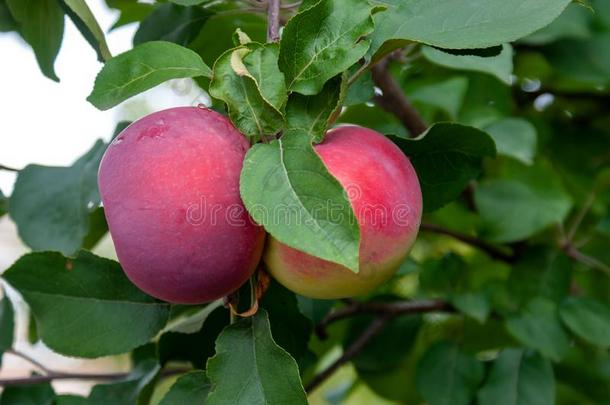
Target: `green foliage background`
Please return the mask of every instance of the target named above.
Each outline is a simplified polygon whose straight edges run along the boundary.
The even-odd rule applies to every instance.
[[[132,371],[114,381],[97,384],[87,398],[56,394],[48,382],[16,386],[5,380],[0,403],[113,404],[153,403],[268,404],[402,403],[409,404],[610,404],[610,2],[603,0],[572,2],[568,0],[306,0],[301,3],[282,3],[280,20],[284,26],[279,43],[268,43],[266,2],[250,1],[171,0],[146,4],[131,0],[106,0],[108,6],[121,12],[115,26],[138,22],[133,49],[112,57],[102,31],[84,0],[0,0],[0,32],[17,31],[32,47],[43,75],[58,81],[53,65],[61,46],[65,18],[71,18],[104,63],[87,100],[103,111],[170,79],[191,77],[214,98],[211,107],[228,115],[253,144],[241,177],[241,194],[247,208],[261,204],[271,210],[288,193],[307,217],[316,209],[306,196],[315,193],[345,209],[344,222],[314,219],[324,238],[304,227],[262,223],[268,232],[284,243],[358,271],[359,230],[348,220],[353,214],[340,186],[313,151],[312,144],[322,141],[327,128],[342,123],[360,124],[388,135],[412,160],[423,188],[425,211],[421,232],[410,256],[390,282],[358,301],[321,301],[298,296],[272,281],[255,316],[229,324],[229,313],[220,302],[188,307],[162,303],[142,293],[123,275],[119,264],[88,252],[107,231],[97,190],[96,171],[107,143],[99,141],[70,167],[27,166],[18,173],[12,196],[0,195],[0,215],[10,214],[22,239],[32,250],[2,274],[2,287],[16,290],[28,304],[36,326],[33,337],[63,355],[88,358],[131,352]],[[6,295],[0,304],[0,353],[13,350],[14,309]],[[279,172],[277,189],[266,191],[264,179]],[[346,361],[337,373],[323,373],[339,359]],[[297,177],[304,170],[320,176]]]

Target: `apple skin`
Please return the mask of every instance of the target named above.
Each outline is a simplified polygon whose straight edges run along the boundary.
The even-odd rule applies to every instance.
[[[322,299],[333,299],[351,297],[367,293],[389,279],[405,259],[416,237],[421,220],[422,204],[421,190],[415,170],[406,156],[386,137],[372,130],[356,126],[344,126],[328,131],[324,142],[315,146],[316,151],[331,174],[336,177],[346,191],[360,227],[361,239],[359,251],[360,257],[360,270],[357,274],[345,267],[310,255],[283,244],[269,236],[264,256],[264,260],[272,275],[287,288],[301,295]]]
[[[135,122],[127,128],[111,143],[102,159],[98,175],[99,188],[109,228],[119,260],[128,278],[137,286],[150,295],[172,303],[192,304],[207,302],[223,297],[239,288],[251,275],[260,261],[266,232],[251,220],[241,200],[239,192],[239,179],[244,157],[250,145],[246,138],[222,115],[207,109],[191,107],[179,107],[153,113]]]

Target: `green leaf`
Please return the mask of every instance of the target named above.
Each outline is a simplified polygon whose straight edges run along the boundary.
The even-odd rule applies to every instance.
[[[0,217],[1,217],[7,213],[8,209],[8,205],[9,199],[5,196],[1,190],[0,191]]]
[[[112,57],[106,41],[104,33],[98,23],[90,8],[84,0],[60,0],[67,14],[71,19],[87,41],[89,42],[96,52],[100,61],[106,61]]]
[[[346,83],[343,76],[337,76],[326,83],[319,94],[312,96],[305,96],[294,92],[289,99],[286,108],[286,133],[293,131],[309,134],[313,142],[318,143],[323,140],[331,119],[341,107],[341,102],[344,97]]]
[[[418,364],[416,379],[417,389],[429,405],[467,405],[471,403],[477,388],[483,378],[483,365],[472,356],[461,351],[457,344],[450,342],[440,342],[431,347],[426,353]]]
[[[212,14],[207,10],[200,7],[184,7],[172,4],[161,4],[149,15],[140,23],[140,27],[136,32],[133,40],[134,46],[147,42],[161,40],[176,43],[176,44],[186,46],[196,37],[207,20]]]
[[[518,118],[506,118],[485,127],[485,129],[495,141],[498,154],[511,157],[520,161],[525,164],[529,165],[533,164],[533,160],[536,153],[537,145],[537,134],[536,129],[529,121]]]
[[[555,381],[552,366],[549,361],[534,353],[528,353],[522,349],[504,349],[494,362],[487,380],[478,395],[478,404],[483,405],[555,405]]]
[[[53,167],[34,165],[29,165],[19,172],[9,206],[9,214],[17,225],[19,235],[24,242],[34,250],[55,250],[70,256],[82,246],[89,229],[89,214],[100,202],[97,186],[97,172],[100,160],[106,148],[104,142],[98,140],[90,150],[69,167]]]
[[[98,207],[89,214],[89,227],[88,232],[85,236],[82,245],[83,249],[89,250],[93,249],[108,231],[108,227],[107,222],[105,216],[103,207]]]
[[[521,313],[507,318],[506,323],[507,331],[526,346],[537,350],[546,357],[558,362],[562,359],[569,347],[569,342],[566,334],[560,323],[555,304],[553,302],[543,298],[534,298]]]
[[[17,23],[19,32],[26,42],[28,42],[34,51],[39,66],[43,74],[47,77],[55,81],[59,81],[54,69],[54,63],[61,46],[64,30],[64,14],[59,4],[56,0],[5,0],[14,19]]]
[[[262,403],[269,404],[283,403],[288,404],[307,404],[306,395],[302,386],[297,365],[293,358],[273,341],[270,328],[268,316],[265,310],[260,309],[256,315],[250,318],[244,319],[227,327],[219,337],[216,344],[216,355],[208,360],[207,373],[213,387],[208,398],[208,404],[212,405],[229,403],[233,405]]]
[[[567,325],[570,330],[583,339],[595,345],[603,347],[610,347],[610,307],[604,303],[591,299],[575,297],[569,297],[561,305],[559,311],[562,321]]]
[[[331,300],[315,299],[298,295],[296,295],[299,311],[305,316],[309,319],[316,324],[320,322],[330,311],[334,305],[335,300]]]
[[[7,4],[6,5],[6,0],[0,0],[0,32],[8,32],[17,30],[18,26],[11,14]]]
[[[170,361],[189,361],[194,367],[204,369],[207,359],[213,356],[215,351],[215,341],[217,337],[223,329],[229,322],[229,316],[227,312],[224,308],[216,308],[207,317],[202,324],[198,331],[194,333],[187,333],[175,331],[169,331],[164,333],[159,340],[158,346],[159,358],[162,365]]]
[[[540,0],[535,2],[524,0],[488,0],[484,2],[473,2],[469,0],[436,0],[432,6],[429,0],[374,0],[378,4],[382,4],[388,7],[386,11],[375,16],[376,29],[371,38],[371,47],[369,54],[377,57],[405,44],[406,41],[413,41],[448,49],[484,48],[511,42],[527,35],[547,25],[560,15],[571,0]]]
[[[475,189],[475,201],[482,220],[482,234],[488,239],[495,242],[512,242],[527,238],[553,224],[561,223],[567,215],[572,205],[571,198],[564,190],[555,172],[548,166],[539,164],[528,168],[517,174],[507,177],[483,182]]]
[[[144,19],[154,10],[154,4],[141,3],[137,0],[105,0],[108,7],[118,10],[120,13],[118,18],[111,27],[111,30],[134,22],[138,22]]]
[[[93,387],[87,400],[87,405],[106,405],[110,404],[117,405],[144,405],[150,403],[149,399],[153,389],[161,368],[157,360],[154,356],[155,352],[154,344],[149,344],[136,349],[132,354],[132,359],[134,367],[127,377],[118,382],[109,384],[100,384]]]
[[[572,276],[572,261],[563,253],[553,248],[533,246],[526,249],[520,254],[519,261],[512,267],[507,286],[513,302],[519,305],[525,304],[536,296],[541,296],[559,304],[569,293]]]
[[[351,84],[350,83],[343,105],[348,106],[369,102],[375,95],[374,91],[375,85],[372,79],[372,74],[370,70],[363,73]],[[349,71],[353,74],[354,69]]]
[[[172,3],[174,3],[183,6],[194,6],[199,5],[205,3],[211,2],[211,0],[168,0]]]
[[[455,77],[442,81],[436,81],[432,83],[419,86],[411,90],[408,85],[406,91],[412,101],[426,104],[437,107],[447,112],[451,118],[455,119],[457,116],[461,107],[468,88],[468,80],[464,77]]]
[[[283,75],[279,70],[277,63],[279,50],[277,44],[266,44],[251,43],[229,50],[219,57],[214,66],[214,72],[209,91],[212,96],[224,101],[227,105],[230,118],[239,130],[247,136],[256,136],[271,135],[279,131],[282,127],[284,122],[282,112],[287,96]]]
[[[114,57],[108,61],[97,75],[94,88],[87,100],[99,109],[106,110],[120,103],[133,96],[156,86],[170,79],[201,76],[211,77],[211,70],[196,53],[186,48],[169,42],[159,41],[145,43]]]
[[[211,389],[211,385],[204,371],[192,371],[179,377],[171,387],[168,393],[163,398],[158,405],[173,405],[196,404],[205,404],[208,394]]]
[[[41,338],[52,349],[65,355],[90,358],[127,352],[145,343],[157,334],[168,319],[169,305],[158,302],[141,292],[127,279],[118,263],[82,251],[74,260],[53,252],[25,254],[3,274],[4,279],[22,294],[35,316]]]
[[[4,388],[0,396],[0,405],[54,405],[55,393],[50,383],[43,383],[39,384],[17,386],[9,386]]]
[[[497,56],[483,57],[466,53],[457,55],[445,52],[439,49],[427,46],[422,47],[422,54],[426,59],[435,64],[449,68],[459,70],[476,71],[490,74],[496,77],[507,85],[511,85],[511,77],[513,70],[513,50],[510,44],[503,44],[501,53]]]
[[[310,354],[308,347],[308,342],[314,326],[310,320],[300,313],[295,294],[290,291],[276,282],[272,280],[261,302],[261,307],[265,309],[268,313],[273,338],[276,343],[285,350],[296,360],[299,365],[303,364]]]
[[[488,318],[491,311],[491,304],[489,299],[483,292],[467,292],[465,293],[455,294],[451,296],[451,303],[460,311],[481,323],[484,323]]]
[[[241,197],[248,211],[254,220],[265,227],[272,237],[289,246],[314,256],[342,265],[358,273],[360,232],[353,210],[341,185],[328,171],[312,146],[308,134],[294,131],[268,144],[257,144],[247,152],[241,175],[240,186]],[[332,213],[329,207],[333,207]]]
[[[8,298],[5,294],[0,302],[0,368],[2,365],[2,353],[8,349],[12,348],[14,340],[14,331],[15,326],[14,319],[14,310],[11,302]]]
[[[285,75],[288,89],[306,95],[312,95],[320,92],[325,82],[349,68],[366,54],[370,44],[369,40],[361,38],[372,32],[374,27],[372,13],[382,10],[363,0],[321,0],[316,4],[300,12],[289,21],[282,33],[280,57],[279,62],[280,68]]]
[[[546,27],[522,39],[520,42],[532,45],[545,45],[560,39],[572,38],[577,39],[585,39],[589,37],[591,33],[589,25],[591,18],[594,14],[593,12],[577,2],[572,2],[559,17]],[[603,12],[602,10],[598,10],[597,4],[593,5],[596,13]]]
[[[495,157],[495,147],[492,139],[486,133],[475,128],[458,124],[446,123],[437,123],[419,138],[414,140],[395,137],[390,137],[407,155],[417,172],[422,190],[425,211],[429,212],[437,209],[457,198],[470,181],[478,177],[480,173],[483,157]]]

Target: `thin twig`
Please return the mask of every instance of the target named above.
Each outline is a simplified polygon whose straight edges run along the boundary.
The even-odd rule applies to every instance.
[[[515,257],[507,253],[495,246],[473,236],[445,228],[435,224],[426,223],[422,223],[420,227],[421,230],[448,236],[477,248],[485,252],[490,256],[495,259],[510,263],[515,262]]]
[[[566,239],[572,243],[576,234],[586,215],[589,211],[595,200],[596,194],[596,189],[590,192],[578,213],[576,215],[572,223],[567,232]]]
[[[17,172],[20,170],[15,168],[14,168],[0,164],[0,170],[15,172]]]
[[[279,42],[280,13],[280,0],[268,0],[267,7],[267,42]]]
[[[598,259],[587,255],[583,253],[579,250],[570,242],[564,243],[561,247],[568,257],[582,264],[595,270],[601,271],[610,276],[610,267]]]
[[[387,111],[395,115],[408,130],[412,137],[416,137],[425,131],[428,126],[417,110],[412,105],[396,81],[388,70],[388,59],[386,58],[371,68],[373,80],[382,92],[382,94],[375,97],[377,104]]]
[[[357,315],[365,314],[386,315],[396,316],[409,314],[435,312],[452,312],[453,308],[448,302],[440,300],[423,300],[419,301],[411,300],[406,301],[380,302],[366,302],[352,301],[347,303],[347,306],[334,310],[328,314],[320,321],[316,327],[317,333],[323,338],[325,334],[325,330],[331,323]]]
[[[333,374],[341,366],[349,361],[362,351],[365,346],[377,335],[378,335],[393,317],[391,314],[384,314],[374,320],[359,338],[349,347],[345,350],[341,357],[340,357],[326,369],[312,379],[305,389],[308,393],[314,390]]]
[[[42,372],[46,374],[52,374],[53,372],[54,371],[48,369],[48,368],[38,361],[27,354],[13,349],[8,349],[4,352],[20,358],[30,363],[40,370]]]
[[[131,373],[77,373],[51,372],[46,375],[34,375],[27,377],[0,379],[0,387],[23,385],[28,385],[54,381],[55,380],[90,380],[111,381],[115,381],[123,379],[129,376]],[[162,378],[185,373],[193,369],[181,368],[176,368],[161,371]]]

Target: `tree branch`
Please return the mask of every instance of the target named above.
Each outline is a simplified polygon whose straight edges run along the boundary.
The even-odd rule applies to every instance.
[[[485,252],[493,258],[499,260],[509,263],[513,263],[515,259],[514,255],[508,254],[501,249],[495,246],[473,236],[456,231],[444,228],[438,225],[429,223],[421,223],[420,229],[429,232],[449,236],[457,240],[475,247]]]
[[[306,392],[311,392],[324,382],[328,378],[341,366],[349,361],[362,351],[365,346],[382,330],[393,317],[391,314],[384,314],[374,320],[359,338],[349,347],[343,353],[335,362],[319,374],[315,376],[305,388]]]
[[[13,172],[17,172],[20,170],[15,168],[14,168],[0,164],[0,170],[8,171]]]
[[[412,137],[416,137],[425,131],[428,126],[419,113],[412,105],[396,81],[388,70],[388,59],[386,58],[371,68],[373,80],[377,86],[382,91],[381,95],[375,96],[375,100],[380,107],[396,116],[407,129]]]
[[[432,312],[453,312],[453,307],[448,303],[441,300],[423,300],[421,301],[405,301],[383,302],[367,302],[351,301],[347,306],[334,310],[328,314],[320,321],[316,327],[316,333],[322,338],[326,335],[325,330],[331,323],[357,315],[364,314],[389,315],[393,317],[401,315]]]
[[[45,375],[34,375],[27,377],[0,379],[0,387],[23,385],[28,385],[54,381],[55,380],[91,380],[114,381],[120,380],[128,377],[131,373],[66,373],[53,371]],[[173,369],[168,369],[161,372],[161,377],[167,377],[191,371],[193,370],[189,368],[177,368]]]
[[[280,13],[280,0],[268,0],[267,5],[267,42],[279,42]]]
[[[12,349],[8,349],[4,352],[20,358],[30,363],[40,370],[41,371],[46,374],[50,374],[54,372],[48,369],[48,368],[38,361],[30,356],[22,352]]]

